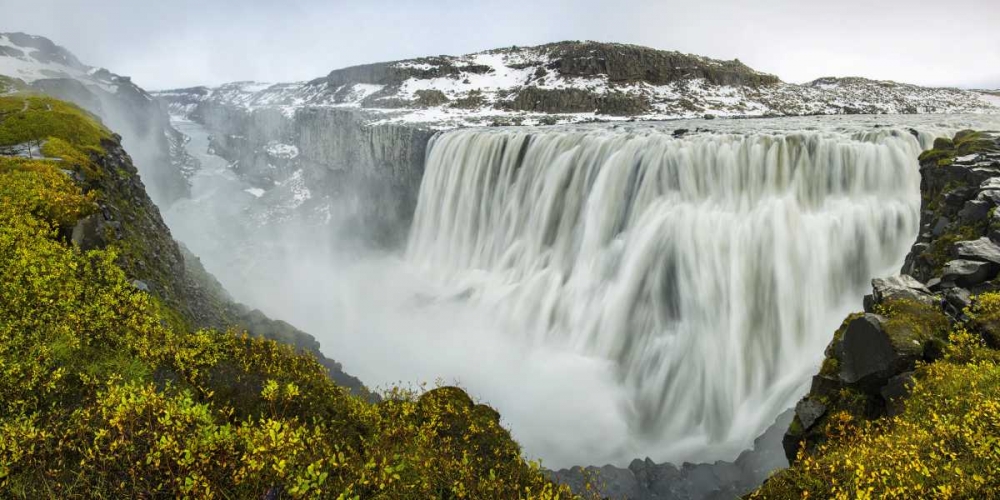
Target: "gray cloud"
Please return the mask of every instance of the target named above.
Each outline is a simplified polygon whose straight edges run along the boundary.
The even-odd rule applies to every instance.
[[[793,0],[637,1],[559,0],[356,0],[282,0],[188,0],[156,1],[116,0],[0,0],[0,31],[21,31],[48,36],[77,54],[85,62],[131,76],[142,86],[155,89],[243,80],[288,81],[314,78],[348,65],[436,54],[458,54],[502,46],[535,44],[567,39],[588,39],[633,43],[727,59],[738,58],[757,69],[777,74],[786,81],[799,82],[830,75],[854,75],[931,85],[1000,87],[1000,8],[996,0],[953,0],[949,2],[913,0],[844,0],[828,2]]]

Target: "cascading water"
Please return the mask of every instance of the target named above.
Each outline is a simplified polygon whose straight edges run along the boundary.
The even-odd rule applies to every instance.
[[[677,463],[733,459],[805,390],[832,332],[847,313],[856,310],[872,276],[895,274],[914,236],[919,193],[916,155],[937,136],[950,136],[961,128],[997,128],[995,118],[920,115],[819,117],[711,121],[452,131],[440,134],[430,148],[407,253],[375,252],[352,244],[338,217],[351,219],[354,199],[329,194],[331,223],[318,227],[309,212],[288,214],[279,191],[258,197],[223,161],[207,152],[209,131],[189,121],[175,124],[193,138],[186,146],[204,167],[192,180],[192,198],[162,209],[174,235],[187,244],[237,299],[317,336],[325,353],[373,388],[439,380],[458,384],[497,409],[530,458],[543,458],[547,467],[612,463],[623,467],[638,456]],[[394,138],[373,134],[357,148],[397,148]],[[714,130],[672,138],[674,127]],[[378,208],[384,199],[366,199]],[[921,130],[918,141],[907,128]]]
[[[915,236],[918,224],[919,178],[916,161],[922,142],[909,133],[884,128],[872,132],[706,133],[676,138],[660,128],[627,130],[461,130],[441,134],[432,142],[405,258],[454,290],[455,296],[483,306],[523,342],[608,362],[624,395],[621,404],[629,435],[619,447],[620,460],[645,455],[661,460],[724,458],[741,450],[804,391],[833,330],[847,311],[855,309],[871,277],[894,272]]]

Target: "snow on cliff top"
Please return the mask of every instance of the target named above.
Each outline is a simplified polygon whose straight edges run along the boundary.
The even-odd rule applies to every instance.
[[[235,107],[249,111],[275,109],[289,117],[309,107],[356,108],[370,115],[372,123],[419,123],[435,128],[486,125],[527,125],[625,120],[659,120],[710,116],[727,117],[828,114],[1000,113],[1000,97],[975,91],[926,87],[858,78],[824,78],[802,85],[789,84],[733,61],[724,61],[627,45],[566,42],[536,47],[498,49],[460,56],[439,56],[346,68],[309,82],[268,85],[255,82],[238,82],[193,93],[180,90],[157,93],[175,115],[185,116],[204,103]]]
[[[61,78],[90,79],[89,69],[74,59],[68,59],[52,52],[26,45],[32,40],[45,40],[25,35],[23,39],[19,34],[0,34],[0,74],[22,80],[26,83],[30,83],[40,79]]]
[[[149,99],[153,98],[133,84],[129,78],[114,74],[104,69],[92,67],[83,64],[69,51],[46,38],[22,33],[0,33],[0,75],[14,78],[30,85],[40,80],[53,79],[73,79],[85,85],[99,88],[105,92],[116,93],[121,86],[127,86],[132,91]]]

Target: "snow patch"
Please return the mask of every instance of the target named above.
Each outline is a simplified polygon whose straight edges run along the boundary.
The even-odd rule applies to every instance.
[[[299,156],[299,150],[297,146],[293,145],[280,143],[275,141],[273,141],[266,146],[266,153],[274,158],[283,159],[293,159]]]

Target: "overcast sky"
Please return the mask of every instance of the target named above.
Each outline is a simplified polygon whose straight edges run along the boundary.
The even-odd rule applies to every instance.
[[[85,63],[130,76],[143,88],[160,89],[240,80],[291,81],[315,78],[337,68],[356,64],[438,54],[459,54],[503,46],[536,44],[569,39],[626,42],[726,59],[738,58],[758,70],[774,73],[786,81],[802,82],[823,76],[862,76],[922,84],[1000,88],[1000,0],[753,0],[624,0],[608,1],[586,0],[103,0],[0,0],[0,31],[20,31],[47,36],[75,53]]]

